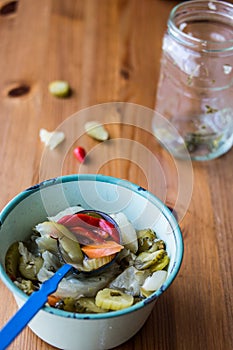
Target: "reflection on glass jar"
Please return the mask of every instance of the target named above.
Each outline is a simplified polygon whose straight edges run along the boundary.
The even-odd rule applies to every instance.
[[[201,160],[216,158],[229,150],[233,142],[233,5],[229,3],[218,1],[191,0],[180,4],[173,9],[168,20],[168,27],[163,39],[163,51],[161,61],[161,69],[155,109],[170,121],[182,137],[178,140],[168,129],[164,129],[162,124],[157,125],[155,117],[153,123],[153,130],[156,137],[164,144],[168,144],[175,156],[182,158],[184,145],[186,146],[192,159]]]

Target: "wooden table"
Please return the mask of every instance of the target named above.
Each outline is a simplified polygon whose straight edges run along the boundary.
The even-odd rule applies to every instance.
[[[101,160],[102,148],[93,153],[99,143],[83,133],[75,144],[82,144],[91,156],[82,167],[72,155],[74,144],[68,144],[67,153],[60,154],[63,146],[48,154],[55,163],[60,159],[61,166],[52,168],[49,175],[41,162],[46,151],[39,137],[39,129],[45,128],[51,131],[66,123],[70,116],[86,107],[107,102],[130,102],[153,109],[158,79],[162,37],[170,10],[178,1],[160,0],[20,0],[15,2],[0,0],[0,7],[0,156],[0,181],[1,185],[0,208],[22,190],[44,179],[47,175],[57,176],[63,174],[82,172],[95,172],[127,179],[149,189],[156,194],[163,196],[156,175],[164,174],[166,186],[165,202],[172,207],[175,203],[178,190],[176,168],[165,150],[161,148],[147,128],[149,124],[145,119],[145,129],[136,126],[133,119],[131,124],[119,117],[118,123],[110,114],[108,128],[113,142],[103,146],[103,153],[106,157]],[[190,198],[186,203],[179,221],[183,232],[185,251],[182,267],[176,280],[158,301],[150,317],[139,333],[130,340],[115,349],[122,350],[188,350],[229,350],[233,348],[233,300],[232,285],[233,257],[232,248],[233,220],[232,210],[233,150],[216,160],[193,163],[193,178],[187,180],[193,186]],[[34,335],[27,327],[8,349],[40,350],[53,348]],[[0,281],[0,328],[16,310],[16,305],[11,294]],[[64,99],[55,98],[48,91],[48,84],[58,78],[68,81],[72,89],[71,97]],[[140,153],[144,149],[155,157],[157,164],[148,162],[146,166],[140,166]],[[119,142],[115,148],[114,140],[128,140],[124,155]]]

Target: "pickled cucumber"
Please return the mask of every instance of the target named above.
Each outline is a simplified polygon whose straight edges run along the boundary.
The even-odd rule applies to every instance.
[[[163,249],[161,249],[151,253],[149,252],[143,252],[139,254],[135,260],[135,267],[140,270],[146,269],[156,265],[157,263],[158,265],[167,254],[165,250]]]
[[[99,291],[96,296],[95,301],[96,305],[99,307],[109,310],[120,310],[129,307],[133,304],[134,300],[133,296],[127,294],[115,289],[106,288],[104,289]]]
[[[11,279],[14,280],[16,279],[18,270],[18,266],[20,255],[18,247],[19,247],[19,243],[18,242],[14,242],[8,249],[5,258],[5,264],[6,272]]]
[[[142,252],[147,250],[150,249],[153,244],[155,239],[156,239],[156,236],[153,230],[149,229],[145,229],[137,231],[138,243],[138,252]]]
[[[95,302],[95,298],[91,298],[83,297],[76,301],[76,308],[77,312],[84,313],[101,313],[108,312],[108,310],[102,308],[97,306]]]
[[[81,270],[87,271],[91,271],[99,269],[100,267],[105,265],[109,263],[115,256],[115,254],[114,254],[112,255],[111,255],[103,257],[90,259],[91,258],[85,259],[83,261],[83,269]]]
[[[157,260],[155,264],[154,264],[150,267],[150,271],[153,272],[157,271],[162,270],[169,264],[170,260],[166,252],[162,255],[161,253],[160,259]]]

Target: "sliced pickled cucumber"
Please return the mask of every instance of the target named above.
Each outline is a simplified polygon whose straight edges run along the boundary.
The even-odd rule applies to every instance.
[[[96,305],[99,307],[109,310],[120,310],[129,307],[133,304],[134,300],[133,296],[127,294],[117,290],[108,288],[99,291],[96,296],[95,301]]]
[[[153,230],[151,229],[142,229],[144,230],[139,230],[137,231],[138,245],[138,252],[142,252],[147,250],[151,248],[153,244],[155,239],[156,239],[156,236]]]
[[[162,270],[169,264],[170,260],[170,259],[167,254],[166,252],[162,255],[161,256],[159,260],[158,258],[158,261],[150,267],[150,271],[153,272],[157,271]]]
[[[86,271],[91,271],[96,270],[105,265],[109,263],[115,256],[115,254],[107,256],[103,257],[90,259],[84,259],[83,262],[83,270]]]
[[[76,310],[81,313],[101,313],[108,312],[108,310],[102,308],[97,306],[95,302],[95,298],[91,298],[83,297],[76,301]]]
[[[166,251],[163,249],[161,249],[151,253],[149,252],[143,252],[139,254],[135,260],[135,267],[140,270],[149,268],[153,265],[160,263],[166,254],[167,255]]]
[[[71,312],[75,312],[76,310],[75,304],[76,300],[75,299],[70,297],[67,297],[63,299],[63,310]]]
[[[20,255],[18,247],[19,247],[19,243],[18,242],[14,242],[8,249],[5,258],[5,264],[6,272],[11,279],[14,280],[16,279],[18,270],[18,266]]]

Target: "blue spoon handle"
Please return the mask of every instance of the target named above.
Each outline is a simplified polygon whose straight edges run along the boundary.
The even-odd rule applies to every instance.
[[[35,315],[44,305],[47,301],[49,295],[55,291],[56,291],[58,285],[61,280],[72,268],[72,266],[68,264],[64,264],[53,276],[42,284],[40,290],[33,292],[29,298],[24,304],[0,331],[0,350],[5,350],[15,338],[25,327],[29,322]]]

